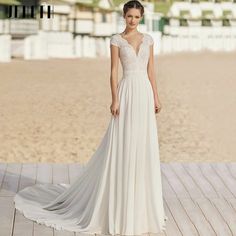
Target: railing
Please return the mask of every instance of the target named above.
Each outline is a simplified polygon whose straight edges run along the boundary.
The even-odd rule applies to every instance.
[[[21,35],[24,36],[33,34],[37,34],[37,33],[39,29],[39,22],[38,20],[28,19],[2,19],[4,20],[0,20],[0,34],[10,34],[14,37],[15,36]]]

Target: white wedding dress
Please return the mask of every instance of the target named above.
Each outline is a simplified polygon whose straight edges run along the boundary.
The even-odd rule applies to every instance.
[[[37,184],[27,187],[16,193],[14,200],[15,206],[25,217],[39,223],[59,230],[63,229],[70,231],[92,234],[131,235],[140,235],[148,233],[159,233],[166,229],[167,217],[164,212],[161,177],[157,128],[152,87],[147,74],[147,67],[151,44],[153,44],[153,38],[145,32],[137,54],[131,44],[118,33],[111,37],[110,43],[119,47],[120,51],[120,59],[123,70],[123,76],[118,85],[118,94],[120,106],[120,113],[116,118],[111,115],[110,122],[103,138],[97,149],[85,166],[84,170],[71,185],[65,184]]]

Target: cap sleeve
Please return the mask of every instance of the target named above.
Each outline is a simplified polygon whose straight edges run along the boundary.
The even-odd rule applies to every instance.
[[[150,34],[149,37],[149,44],[150,46],[154,44],[154,41],[152,36]]]
[[[110,40],[110,45],[114,45],[118,47],[119,47],[119,42],[116,36],[117,35],[113,35]]]

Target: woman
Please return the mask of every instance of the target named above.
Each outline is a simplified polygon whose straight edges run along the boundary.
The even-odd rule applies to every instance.
[[[167,218],[164,212],[162,193],[161,176],[157,130],[155,113],[159,112],[160,108],[155,81],[154,72],[153,39],[149,34],[137,32],[137,27],[144,13],[144,8],[137,0],[126,2],[123,9],[126,27],[123,33],[113,35],[110,42],[111,46],[111,80],[112,102],[110,108],[112,113],[110,122],[102,141],[83,171],[71,185],[59,184],[38,184],[27,187],[17,193],[14,199],[15,207],[28,218],[37,222],[54,228],[91,234],[132,235],[141,235],[147,233],[159,233],[164,231]],[[117,83],[119,57],[123,68],[123,78]]]

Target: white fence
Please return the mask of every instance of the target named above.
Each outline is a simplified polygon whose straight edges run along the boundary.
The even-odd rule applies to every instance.
[[[208,50],[211,51],[223,51],[227,52],[236,50],[236,37],[215,37],[211,36],[202,38],[200,37],[181,36],[177,37],[171,36],[164,36],[162,37],[161,46],[161,52],[162,54],[178,52],[190,51],[192,52]]]
[[[164,32],[169,34],[162,37],[160,48],[161,48],[160,53],[167,53],[187,51],[201,51],[205,50],[216,51],[236,51],[236,27],[172,27],[168,26],[164,28]]]
[[[74,38],[72,34],[68,32],[45,32],[41,31],[36,35],[27,36],[24,40],[13,40],[10,35],[4,35],[0,36],[0,62],[9,62],[12,57],[22,57],[27,60],[36,59],[63,58],[76,58],[87,57],[89,58],[110,57],[110,37],[100,38],[85,36],[78,36]],[[236,50],[236,27],[216,27],[218,28],[198,27],[191,28],[185,27],[173,27],[167,26],[164,32],[169,34],[161,36],[161,32],[152,32],[148,33],[154,38],[154,55],[189,51],[194,52],[206,50],[215,51],[223,51],[227,52]]]
[[[73,39],[73,35],[68,32],[41,32],[37,35],[30,36],[25,38],[24,49],[24,59],[37,59],[60,58],[73,58],[86,57],[95,58],[101,56],[106,56],[106,48],[105,41],[100,38],[96,39],[93,37],[83,36],[85,37],[78,36]]]
[[[0,34],[0,62],[10,62],[11,58],[11,36],[9,35],[3,35],[1,36]]]

